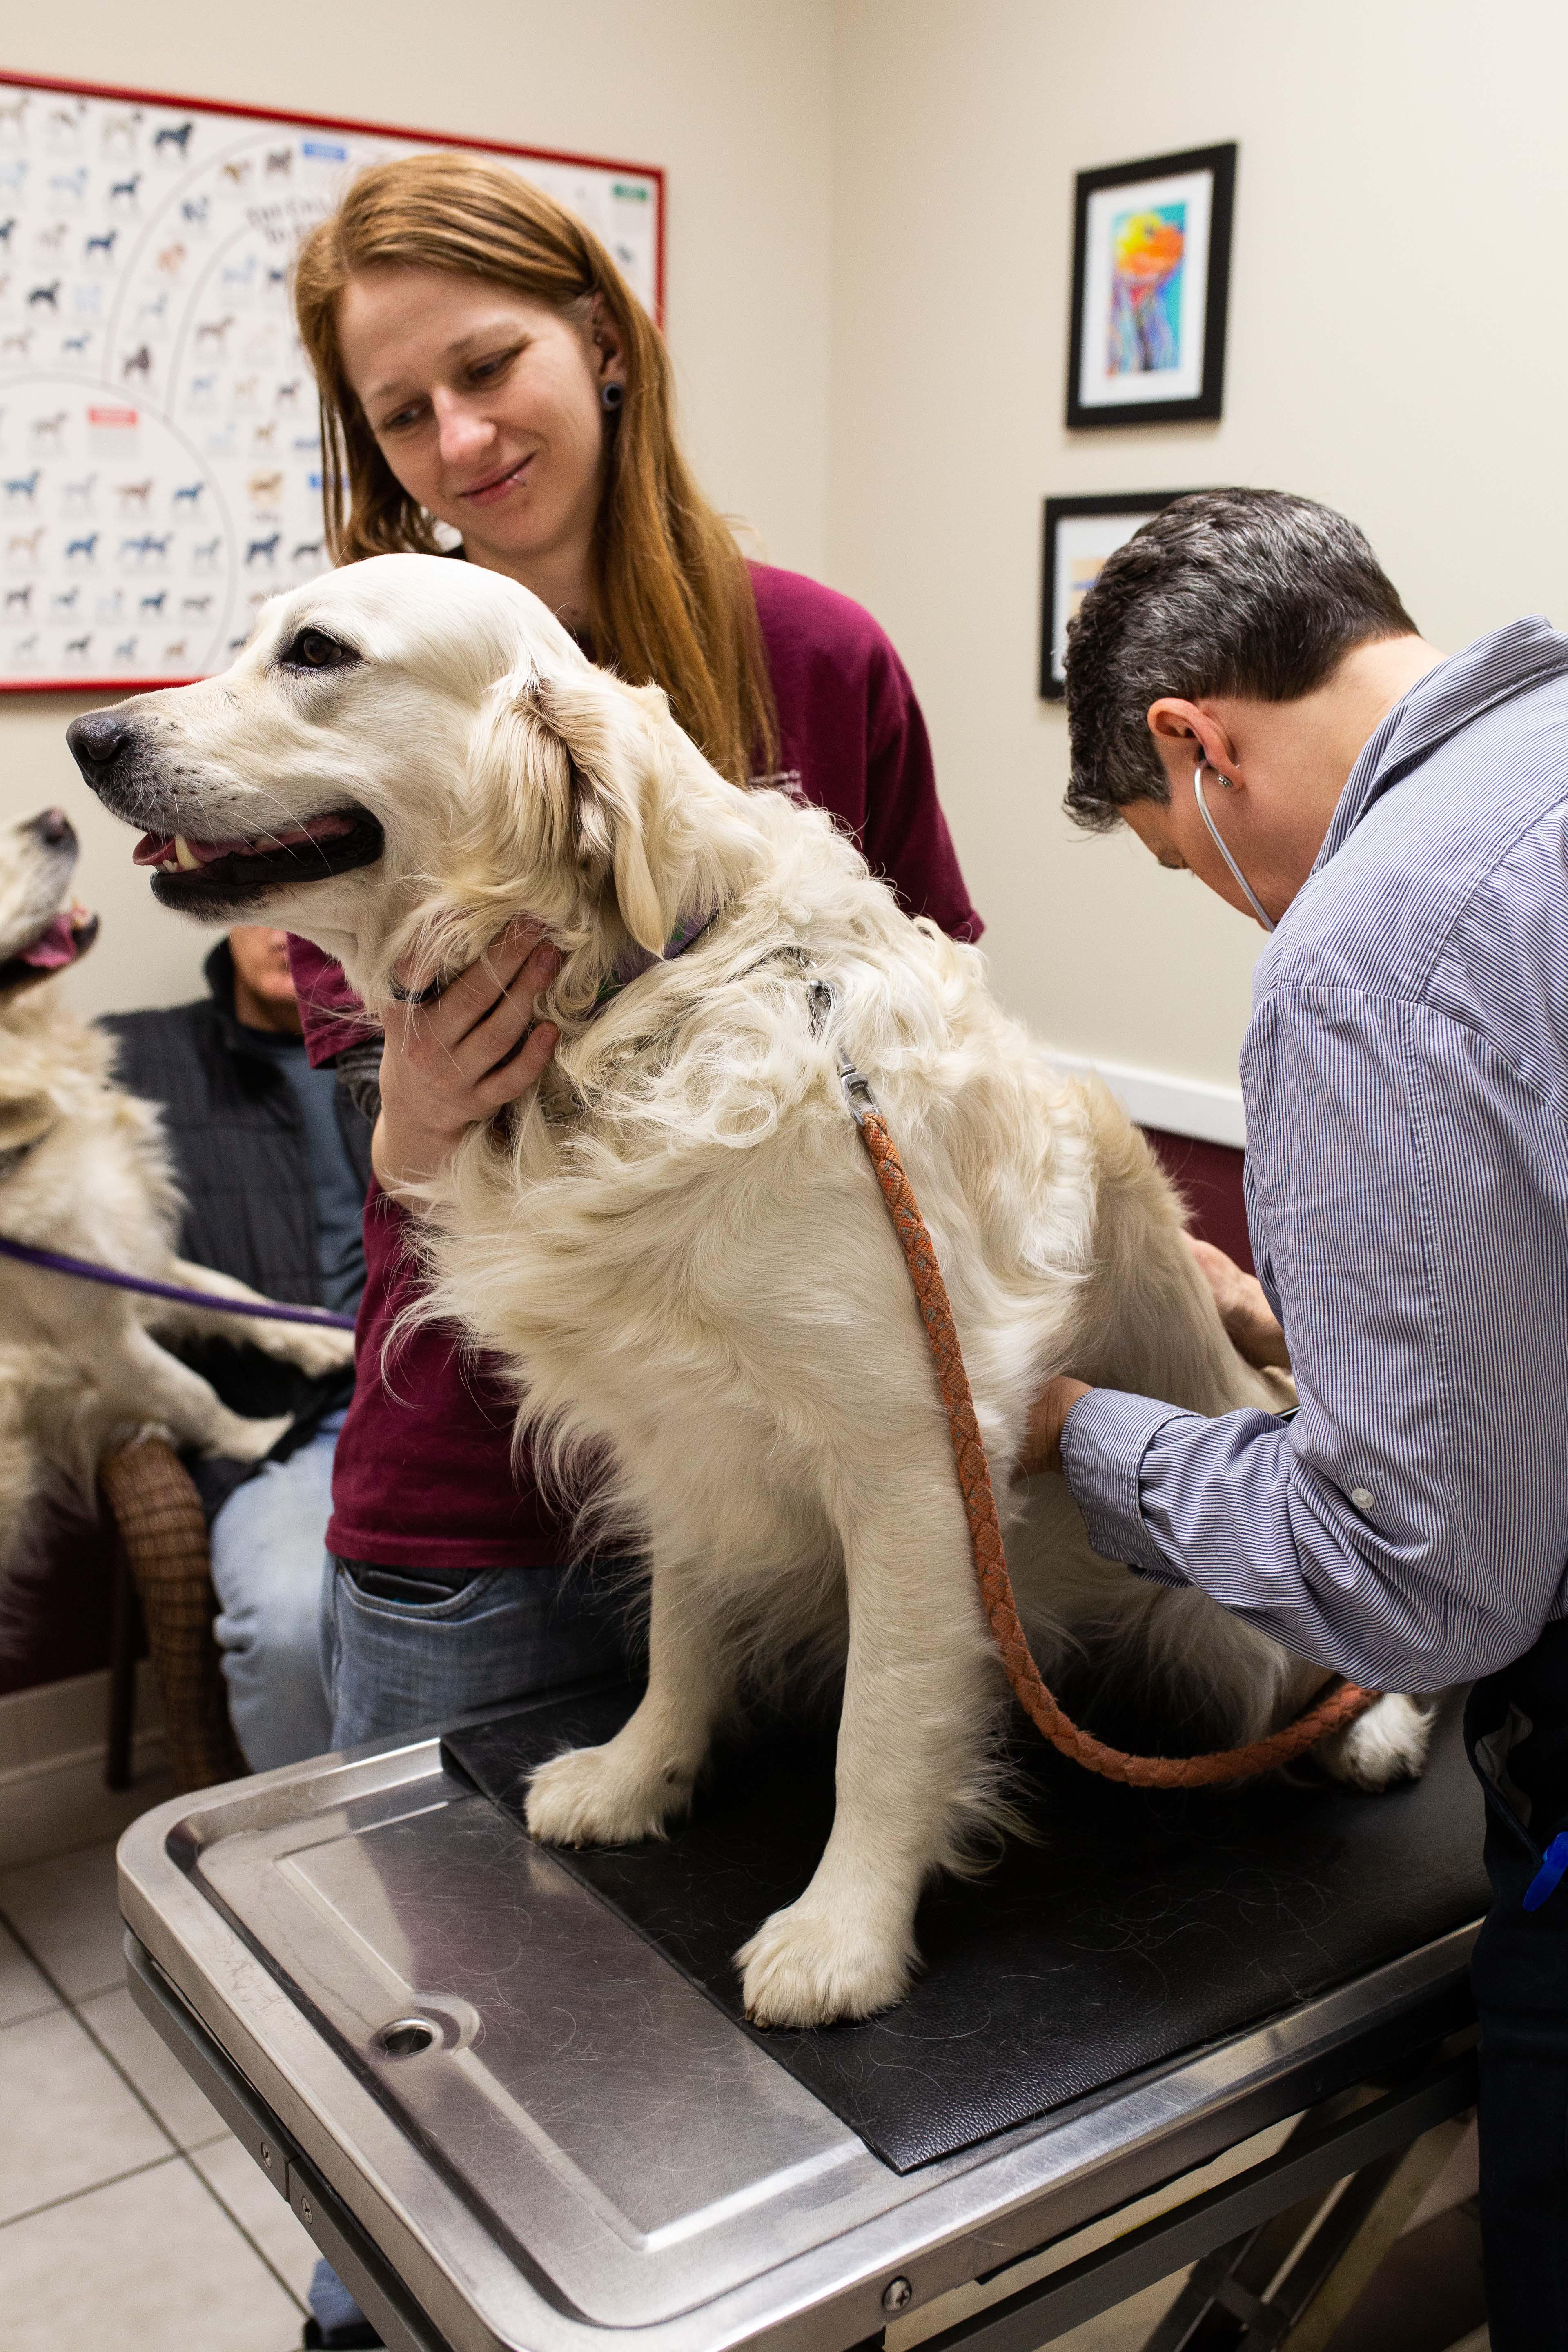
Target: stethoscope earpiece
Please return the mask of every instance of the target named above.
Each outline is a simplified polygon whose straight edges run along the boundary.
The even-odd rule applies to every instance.
[[[1200,759],[1194,770],[1194,787],[1197,806],[1209,835],[1233,877],[1244,894],[1256,917],[1267,932],[1273,933],[1275,925],[1248,883],[1238,864],[1223,839],[1206,805],[1202,781],[1206,760]],[[1231,789],[1229,780],[1221,775],[1221,782],[1226,790]]]

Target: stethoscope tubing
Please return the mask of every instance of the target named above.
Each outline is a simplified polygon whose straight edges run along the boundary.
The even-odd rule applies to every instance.
[[[1239,865],[1224,840],[1206,804],[1202,780],[1205,761],[1200,760],[1194,771],[1194,786],[1198,809],[1208,832],[1226,865],[1266,932],[1273,933],[1275,925],[1252,888]]]

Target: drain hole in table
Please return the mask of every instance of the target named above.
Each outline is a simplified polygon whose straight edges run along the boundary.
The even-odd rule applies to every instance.
[[[382,2029],[377,2038],[381,2047],[389,2054],[395,2056],[415,2054],[427,2049],[437,2039],[436,2029],[421,2018],[398,2019]]]

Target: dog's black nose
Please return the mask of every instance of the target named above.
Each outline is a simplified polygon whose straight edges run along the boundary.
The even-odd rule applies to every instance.
[[[45,845],[50,847],[76,846],[77,841],[75,831],[64,811],[57,807],[51,807],[42,812],[32,820],[28,829],[34,832]]]
[[[112,709],[87,713],[74,720],[67,730],[67,744],[89,785],[95,781],[95,771],[101,771],[110,765],[131,740],[131,730],[125,720]]]

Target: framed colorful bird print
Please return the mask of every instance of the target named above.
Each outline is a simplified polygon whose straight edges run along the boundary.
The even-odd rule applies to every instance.
[[[1231,231],[1237,149],[1234,142],[1079,173],[1076,184],[1073,287],[1067,425],[1077,428],[1217,419],[1221,413]]]

